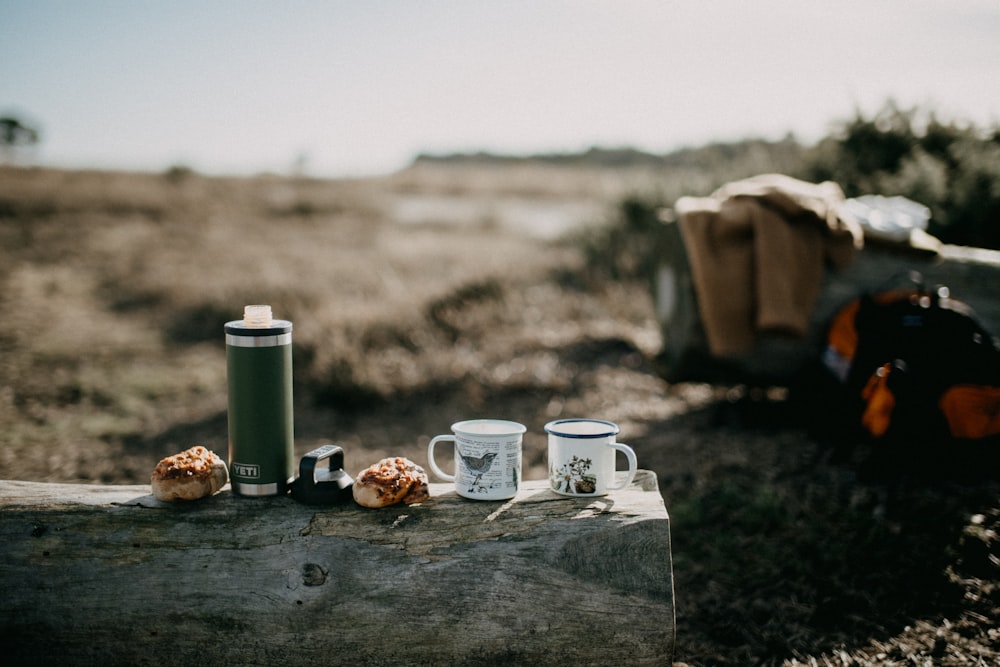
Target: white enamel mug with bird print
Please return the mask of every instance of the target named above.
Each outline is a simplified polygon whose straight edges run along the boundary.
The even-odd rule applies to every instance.
[[[548,435],[548,464],[551,489],[557,493],[570,496],[602,496],[613,490],[625,488],[632,482],[637,471],[637,460],[634,450],[628,445],[616,442],[619,426],[611,422],[592,419],[564,419],[547,423],[544,428]],[[627,471],[618,471],[616,458],[619,451],[625,455],[628,465]]]
[[[435,475],[446,481],[454,481],[456,494],[467,498],[481,500],[500,500],[515,497],[520,485],[522,465],[522,440],[527,427],[517,422],[494,419],[476,419],[457,422],[451,425],[452,434],[438,435],[431,439],[428,445],[428,461]],[[455,475],[445,472],[436,464],[434,452],[436,443],[444,441],[454,442]]]

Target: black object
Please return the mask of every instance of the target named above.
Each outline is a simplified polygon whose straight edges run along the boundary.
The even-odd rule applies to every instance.
[[[312,505],[327,505],[338,504],[352,499],[353,478],[343,470],[343,448],[332,444],[326,444],[305,454],[299,463],[299,477],[290,484],[291,497],[300,502]],[[325,459],[327,467],[317,469],[317,464]]]

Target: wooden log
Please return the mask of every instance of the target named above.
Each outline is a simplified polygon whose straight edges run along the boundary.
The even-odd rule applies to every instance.
[[[163,504],[151,496],[149,486],[92,486],[0,481],[0,637],[5,664],[209,665],[506,665],[670,665],[675,636],[669,521],[653,472],[641,471],[630,487],[601,498],[566,498],[552,493],[543,481],[526,482],[514,500],[493,502],[470,501],[457,496],[449,484],[432,484],[429,502],[368,511],[353,504],[323,508],[302,505],[289,498],[241,498],[228,492],[188,504]]]
[[[985,328],[995,337],[1000,336],[1000,300],[997,296],[1000,285],[1000,251],[943,244],[937,253],[866,238],[865,246],[845,270],[826,270],[822,292],[810,316],[809,332],[802,340],[761,336],[754,348],[743,355],[721,358],[710,353],[697,306],[698,301],[678,223],[669,217],[663,220],[657,240],[655,269],[649,280],[663,343],[659,361],[661,374],[670,381],[746,382],[759,385],[788,383],[808,364],[818,359],[825,340],[826,329],[834,313],[851,299],[866,293],[907,286],[911,274],[919,274],[930,290],[941,284],[949,288],[951,296],[969,304]]]

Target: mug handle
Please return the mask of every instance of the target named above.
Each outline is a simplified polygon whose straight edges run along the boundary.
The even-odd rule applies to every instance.
[[[444,472],[436,463],[434,457],[434,448],[436,443],[440,441],[455,441],[455,435],[448,434],[436,436],[432,438],[428,445],[428,461],[431,468],[438,477],[446,481],[454,481],[456,476]]]
[[[632,483],[637,471],[637,459],[633,449],[625,443],[611,443],[609,446],[624,453],[628,462],[628,473],[624,483],[616,486],[607,486],[608,490],[619,490],[627,487]]]

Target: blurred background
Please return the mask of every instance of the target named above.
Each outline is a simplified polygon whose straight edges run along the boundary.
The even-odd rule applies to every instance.
[[[1000,8],[995,0],[605,2],[542,0],[483,3],[438,0],[169,2],[0,0],[0,480],[145,484],[158,459],[200,443],[223,455],[228,446],[224,322],[240,318],[245,304],[269,303],[277,317],[293,321],[296,454],[330,441],[343,445],[350,474],[389,454],[425,462],[427,441],[463,417],[501,417],[525,422],[525,479],[546,476],[544,423],[559,417],[585,416],[616,420],[643,467],[656,471],[671,518],[678,611],[678,659],[693,664],[984,664],[1000,656],[1000,494],[993,469],[969,460],[979,479],[914,478],[894,469],[872,476],[863,453],[837,461],[790,407],[784,387],[666,381],[658,360],[664,340],[651,289],[664,217],[679,196],[705,196],[727,182],[769,172],[840,184],[846,195],[901,195],[930,208],[929,232],[948,244],[1000,249]]]

